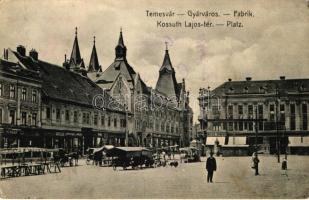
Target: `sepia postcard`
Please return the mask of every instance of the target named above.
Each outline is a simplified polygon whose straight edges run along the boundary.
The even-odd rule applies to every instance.
[[[0,199],[7,199],[307,199],[309,194],[309,0],[148,0],[48,0],[0,0]]]

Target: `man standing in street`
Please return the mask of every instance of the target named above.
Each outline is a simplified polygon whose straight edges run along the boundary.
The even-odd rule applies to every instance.
[[[256,176],[259,175],[259,162],[260,162],[258,158],[258,154],[255,152],[253,155],[252,159],[253,163],[253,167],[255,170],[255,174]]]
[[[211,182],[212,184],[213,180],[212,182],[213,176],[213,172],[216,171],[217,166],[216,165],[216,160],[213,156],[213,152],[211,150],[210,155],[211,156],[207,158],[206,165],[206,169],[208,173],[207,176],[207,182]]]

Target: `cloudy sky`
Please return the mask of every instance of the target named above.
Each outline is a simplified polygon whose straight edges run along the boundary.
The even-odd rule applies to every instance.
[[[309,9],[307,0],[297,0],[293,1],[283,0],[261,0],[257,1],[239,0],[232,1],[228,0],[201,0],[179,1],[175,0],[165,1],[146,1],[138,0],[124,1],[101,0],[103,1],[85,0],[52,0],[48,1],[30,0],[25,1],[9,0],[0,0],[0,48],[14,48],[20,44],[26,45],[27,49],[35,48],[39,53],[40,59],[61,65],[64,59],[64,54],[70,54],[74,37],[74,28],[78,26],[78,35],[81,52],[86,64],[88,65],[92,47],[93,36],[96,35],[96,44],[100,63],[105,70],[114,60],[114,49],[118,39],[120,26],[122,27],[125,43],[128,49],[127,58],[129,62],[149,86],[155,87],[158,76],[158,71],[163,59],[165,46],[164,42],[168,40],[171,58],[179,83],[183,77],[192,95],[191,104],[195,112],[195,120],[198,114],[197,97],[199,87],[209,87],[214,88],[228,79],[243,80],[249,75],[254,79],[278,79],[282,74],[289,78],[309,78]],[[220,27],[199,29],[177,28],[157,28],[156,20],[169,21],[194,21],[188,16],[178,16],[172,19],[162,18],[151,18],[146,16],[146,10],[163,12],[172,10],[178,13],[184,13],[188,10],[198,11],[216,11],[220,13],[233,13],[233,10],[251,10],[254,14],[255,18],[242,18],[243,28],[234,28]],[[195,21],[214,20],[220,23],[224,23],[228,20],[238,20],[230,16],[223,16],[219,18],[201,18]]]

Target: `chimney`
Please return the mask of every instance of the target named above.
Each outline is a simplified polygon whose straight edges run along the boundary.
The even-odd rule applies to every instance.
[[[26,48],[24,46],[20,45],[17,47],[17,52],[22,56],[26,56]]]
[[[285,76],[280,76],[280,80],[285,80]]]
[[[38,52],[34,49],[33,49],[29,52],[29,56],[35,60],[37,61],[38,59]]]
[[[233,80],[230,78],[227,80],[230,82]]]
[[[246,77],[246,81],[251,81],[253,79],[250,77]]]

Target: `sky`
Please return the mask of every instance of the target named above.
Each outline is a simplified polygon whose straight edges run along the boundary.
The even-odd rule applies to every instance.
[[[178,82],[185,78],[187,87],[191,95],[190,104],[194,112],[194,118],[196,122],[199,111],[197,98],[200,87],[209,87],[213,89],[229,79],[236,80],[245,80],[246,77],[250,77],[254,80],[277,79],[281,76],[288,78],[309,78],[309,5],[308,0],[297,0],[293,1],[283,0],[261,0],[257,1],[249,0],[192,0],[188,1],[182,0],[151,0],[147,1],[139,0],[124,1],[116,0],[103,0],[99,1],[91,0],[51,0],[47,1],[31,0],[0,0],[0,48],[8,48],[15,49],[17,45],[22,44],[27,48],[27,53],[34,47],[39,53],[39,59],[60,65],[64,62],[64,54],[70,55],[73,44],[75,27],[78,27],[78,37],[81,54],[87,66],[89,62],[93,41],[93,36],[96,36],[96,44],[99,60],[104,70],[114,61],[115,55],[114,50],[118,40],[120,27],[122,27],[125,44],[127,48],[127,60],[148,86],[155,87],[164,56],[165,42],[168,42],[171,60],[176,72],[176,77]],[[219,18],[202,18],[194,19],[187,15],[170,18],[155,18],[146,16],[146,10],[157,12],[173,11],[177,13],[185,13],[189,10],[196,11],[210,11],[233,14],[234,10],[253,11],[254,17],[248,18],[234,18],[230,16],[223,16]],[[197,21],[212,20],[225,24],[227,20],[242,21],[243,28],[218,27],[197,29],[181,28],[158,28],[156,21]]]

